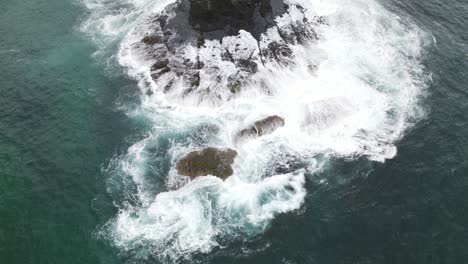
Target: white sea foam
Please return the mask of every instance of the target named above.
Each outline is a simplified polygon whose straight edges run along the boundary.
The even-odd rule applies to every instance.
[[[125,250],[141,250],[139,254],[150,255],[173,261],[186,258],[197,252],[207,252],[231,239],[245,239],[262,232],[276,215],[300,208],[307,192],[304,187],[306,170],[311,173],[322,163],[314,158],[318,154],[348,158],[363,157],[382,162],[395,156],[397,151],[394,144],[413,123],[422,117],[423,113],[418,102],[426,87],[427,78],[419,61],[426,37],[417,27],[388,11],[372,0],[293,0],[307,9],[306,16],[325,16],[328,24],[315,28],[321,39],[306,46],[293,46],[296,66],[283,68],[273,64],[264,66],[238,96],[214,105],[209,97],[202,98],[184,97],[177,93],[148,96],[142,92],[142,103],[138,113],[154,121],[154,132],[128,150],[128,155],[117,160],[122,173],[133,178],[140,204],[123,206],[117,216],[109,222],[108,235],[115,244]],[[119,48],[119,62],[128,69],[129,75],[138,80],[142,91],[153,85],[148,69],[154,63],[133,47],[150,27],[144,22],[147,17],[163,9],[170,1],[123,1],[107,2],[87,0],[87,5],[92,11],[91,17],[81,27],[94,36],[102,35],[101,40],[126,34]],[[145,165],[152,158],[149,149],[159,147],[157,143],[162,131],[185,131],[204,123],[211,123],[221,128],[218,135],[206,140],[173,140],[169,150],[172,167],[166,177],[167,192],[153,193],[146,188]],[[214,177],[203,177],[190,181],[176,174],[174,164],[187,152],[206,146],[234,147],[239,153],[234,163],[234,175],[224,182]],[[286,120],[285,126],[268,135],[239,144],[234,143],[233,134],[255,121],[270,115],[279,115]],[[287,164],[288,159],[305,161],[310,167],[283,175],[270,171],[275,164]],[[318,66],[312,73],[309,67],[311,63]],[[301,15],[291,12],[291,16],[285,20]],[[212,48],[219,44],[211,43],[206,48]],[[273,30],[267,37],[275,38]]]
[[[121,211],[112,226],[112,231],[118,245],[128,250],[140,247],[142,242],[151,253],[155,252],[163,257],[173,260],[179,259],[184,253],[189,255],[194,252],[208,252],[220,243],[216,238],[226,239],[244,234],[248,235],[255,234],[264,230],[270,221],[276,214],[290,211],[299,208],[306,194],[303,186],[305,179],[302,171],[295,174],[276,175],[256,183],[250,183],[234,178],[223,181],[215,177],[198,178],[176,191],[162,193],[157,195],[150,207],[140,208],[127,208]]]
[[[148,0],[82,0],[83,5],[90,11],[88,18],[81,23],[80,30],[91,37],[97,43],[99,48],[97,52],[98,54],[102,53],[106,54],[110,50],[112,50],[110,46],[121,40],[131,30],[137,25],[141,24],[141,20],[152,14],[160,12],[167,5],[176,0],[160,0],[156,1]]]

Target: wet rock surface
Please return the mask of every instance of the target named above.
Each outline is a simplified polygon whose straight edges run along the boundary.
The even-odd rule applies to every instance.
[[[271,173],[272,175],[285,174],[293,172],[306,167],[307,165],[306,163],[302,161],[298,158],[289,156],[290,157],[285,157],[285,159],[280,162],[273,163],[271,166]]]
[[[211,147],[198,151],[194,151],[189,153],[177,163],[177,170],[179,175],[194,177],[211,175],[216,176],[222,179],[225,179],[233,174],[232,164],[234,160],[237,155],[237,151],[230,149],[221,149]]]
[[[259,137],[265,135],[269,134],[273,132],[278,128],[284,126],[285,122],[283,118],[275,115],[257,121],[251,126],[244,129],[237,133],[235,137],[235,141],[237,142],[251,138]]]
[[[282,0],[190,0],[190,22],[193,28],[197,28],[200,32],[207,33],[214,32],[220,30],[217,34],[235,35],[242,29],[252,33],[252,35],[258,39],[262,33],[264,33],[268,27],[274,25],[273,20],[276,16],[285,13],[285,7]],[[215,34],[208,37],[215,37]]]
[[[150,30],[144,34],[138,47],[154,62],[150,70],[153,81],[166,93],[174,92],[174,87],[184,87],[182,91],[176,91],[183,96],[195,93],[200,94],[209,94],[214,97],[224,100],[228,99],[238,92],[242,86],[250,80],[251,76],[260,71],[266,64],[274,62],[284,66],[292,63],[294,55],[291,45],[302,44],[310,40],[318,39],[313,27],[324,22],[322,17],[314,17],[311,21],[306,14],[307,10],[299,5],[287,4],[280,0],[181,0],[166,7],[164,11],[151,19],[150,24]]]

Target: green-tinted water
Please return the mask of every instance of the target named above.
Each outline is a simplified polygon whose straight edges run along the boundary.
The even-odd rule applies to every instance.
[[[123,116],[112,110],[116,91],[112,88],[122,81],[107,78],[102,69],[91,56],[95,49],[88,40],[82,38],[75,30],[76,22],[83,14],[83,8],[74,5],[69,1],[4,1],[0,10],[0,59],[1,63],[0,100],[0,257],[1,263],[111,263],[115,255],[98,244],[92,234],[98,225],[115,212],[111,204],[102,204],[103,198],[96,204],[95,199],[106,195],[103,179],[100,174],[101,166],[114,152],[115,147],[122,142],[122,137],[128,129]]]
[[[110,74],[93,54],[97,48],[75,28],[86,15],[86,9],[75,2],[54,0],[3,0],[0,10],[0,263],[131,263],[134,258],[123,255],[105,239],[100,239],[96,234],[104,223],[115,216],[117,210],[107,190],[103,169],[112,157],[126,150],[128,138],[134,136],[141,126],[118,110],[117,103],[135,84],[118,73]],[[468,205],[467,201],[468,181],[468,73],[467,4],[461,0],[449,2],[412,0],[403,4],[396,0],[386,4],[387,8],[408,14],[438,41],[426,51],[425,65],[433,75],[433,83],[425,100],[428,115],[398,143],[399,155],[383,164],[372,163],[365,160],[351,161],[335,160],[321,173],[333,183],[325,188],[308,181],[305,212],[279,215],[265,234],[245,244],[236,244],[196,258],[207,263],[408,263],[464,263],[468,257]]]

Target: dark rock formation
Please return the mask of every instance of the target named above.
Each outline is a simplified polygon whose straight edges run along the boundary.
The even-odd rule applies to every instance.
[[[276,62],[283,66],[292,63],[294,55],[290,45],[301,44],[318,37],[312,27],[324,23],[321,17],[306,18],[306,9],[298,5],[289,5],[280,0],[181,0],[170,5],[161,13],[152,18],[149,26],[151,30],[146,33],[135,47],[141,50],[139,54],[143,53],[154,63],[150,70],[152,78],[165,93],[175,92],[174,87],[185,87],[183,91],[175,91],[183,96],[194,93],[201,94],[209,94],[220,99],[226,99],[238,92],[241,87],[257,72],[268,63]]]
[[[251,33],[258,40],[260,35],[265,32],[267,28],[274,25],[273,20],[276,16],[285,13],[285,7],[282,0],[190,0],[190,22],[193,28],[197,29],[203,33],[208,33],[216,31],[223,31],[217,33],[224,35],[236,35],[241,29]]]
[[[233,174],[233,170],[231,166],[234,160],[237,155],[237,151],[230,149],[219,149],[210,147],[199,151],[195,151],[191,152],[178,162],[177,166],[177,170],[180,175],[194,177],[210,175],[216,176],[222,179],[225,179]]]
[[[273,132],[278,128],[284,126],[285,122],[283,118],[280,117],[275,115],[276,116],[270,116],[264,119],[257,121],[251,126],[240,131],[235,137],[235,141],[238,142],[246,139],[253,138],[261,136],[272,133]]]
[[[308,165],[296,157],[285,157],[286,159],[280,162],[275,163],[271,165],[272,173],[273,175],[284,174],[290,173],[306,167]]]

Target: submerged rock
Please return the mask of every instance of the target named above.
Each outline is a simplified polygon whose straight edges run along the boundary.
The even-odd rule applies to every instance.
[[[351,115],[354,110],[355,112],[355,107],[350,101],[345,98],[337,97],[339,98],[333,98],[317,101],[309,104],[304,107],[304,120],[302,126],[304,129],[311,130],[320,130],[325,129],[332,126]]]
[[[192,131],[190,136],[195,143],[204,144],[208,143],[211,140],[219,133],[220,127],[214,124],[202,124],[202,125],[195,127]]]
[[[270,116],[261,120],[256,121],[253,125],[240,131],[235,137],[236,142],[250,138],[258,137],[269,134],[273,132],[278,128],[284,126],[285,122],[283,118],[276,115]]]
[[[180,175],[194,177],[211,175],[216,176],[222,179],[225,179],[233,174],[233,170],[231,166],[234,160],[237,155],[237,151],[230,149],[221,149],[210,147],[199,151],[195,151],[191,152],[178,162],[177,166],[177,170]]]
[[[307,164],[296,157],[294,157],[288,156],[290,157],[285,157],[285,159],[281,161],[272,164],[271,167],[271,171],[273,175],[284,174],[291,173],[300,169],[305,168]]]

